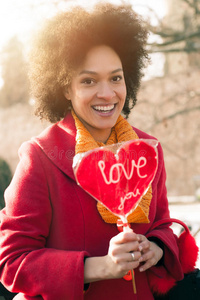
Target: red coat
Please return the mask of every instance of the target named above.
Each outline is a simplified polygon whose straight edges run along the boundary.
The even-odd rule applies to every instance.
[[[132,224],[133,231],[148,236],[158,237],[165,245],[164,266],[154,267],[148,272],[140,273],[137,269],[135,273],[137,290],[137,297],[133,295],[132,282],[121,279],[102,281],[92,283],[87,291],[83,294],[84,280],[84,256],[101,256],[107,254],[110,239],[119,232],[116,225],[108,224],[103,221],[96,208],[96,201],[76,184],[72,167],[72,162],[75,151],[75,140],[76,130],[72,116],[68,114],[64,120],[47,128],[41,135],[22,145],[19,151],[20,161],[12,181],[5,194],[6,206],[1,213],[0,266],[0,279],[6,287],[15,292],[22,292],[28,296],[19,295],[16,299],[40,299],[51,300],[80,299],[93,300],[130,299],[149,300],[154,299],[147,280],[153,274],[159,276],[165,280],[167,274],[177,280],[182,279],[183,274],[178,257],[178,249],[176,240],[171,230],[166,226],[161,226],[151,231],[152,224],[157,220],[169,217],[168,204],[166,193],[165,181],[166,177],[161,146],[158,147],[159,161],[158,169],[152,185],[153,193],[149,214],[150,224]],[[148,135],[134,128],[140,138],[153,138]],[[166,287],[160,289],[164,291],[169,284],[166,280]],[[27,297],[32,296],[42,295],[37,297]]]

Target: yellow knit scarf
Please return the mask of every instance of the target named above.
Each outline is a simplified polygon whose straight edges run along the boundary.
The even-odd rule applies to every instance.
[[[83,153],[98,147],[105,146],[103,143],[95,141],[91,134],[88,131],[76,115],[72,109],[72,115],[75,121],[75,125],[77,130],[76,139],[75,153]],[[111,134],[109,138],[106,143],[106,145],[109,145],[122,142],[127,141],[134,139],[138,139],[136,132],[132,129],[131,125],[120,115],[115,125],[112,129]],[[152,189],[150,185],[147,193],[143,197],[139,203],[137,207],[128,217],[128,223],[149,223],[148,214],[149,216],[149,208],[152,197]],[[97,202],[97,208],[101,216],[106,223],[117,223],[118,217],[113,214],[103,205],[99,202]]]

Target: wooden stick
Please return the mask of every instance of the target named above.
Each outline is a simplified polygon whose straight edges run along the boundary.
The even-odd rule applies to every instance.
[[[135,295],[137,293],[136,289],[136,285],[135,280],[134,272],[135,271],[131,270],[132,279],[133,289]]]
[[[132,268],[131,272],[132,282],[134,294],[138,293],[137,292],[136,289],[135,274],[134,270]],[[122,217],[121,219],[123,226],[123,231],[126,232],[129,227],[129,225],[126,218],[123,219]]]

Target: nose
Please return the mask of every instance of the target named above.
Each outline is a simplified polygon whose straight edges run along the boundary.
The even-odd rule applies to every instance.
[[[100,84],[99,82],[97,93],[97,97],[103,99],[107,100],[111,100],[115,95],[115,92],[112,86],[107,82],[101,82]]]

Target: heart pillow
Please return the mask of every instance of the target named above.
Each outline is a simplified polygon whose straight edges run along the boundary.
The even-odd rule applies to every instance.
[[[122,143],[116,153],[112,152],[109,147],[102,147],[86,152],[76,165],[75,170],[75,174],[77,182],[84,190],[109,209],[111,212],[120,217],[127,217],[130,213],[137,205],[147,190],[155,175],[157,168],[157,153],[156,148],[157,142],[153,140],[138,139]]]

